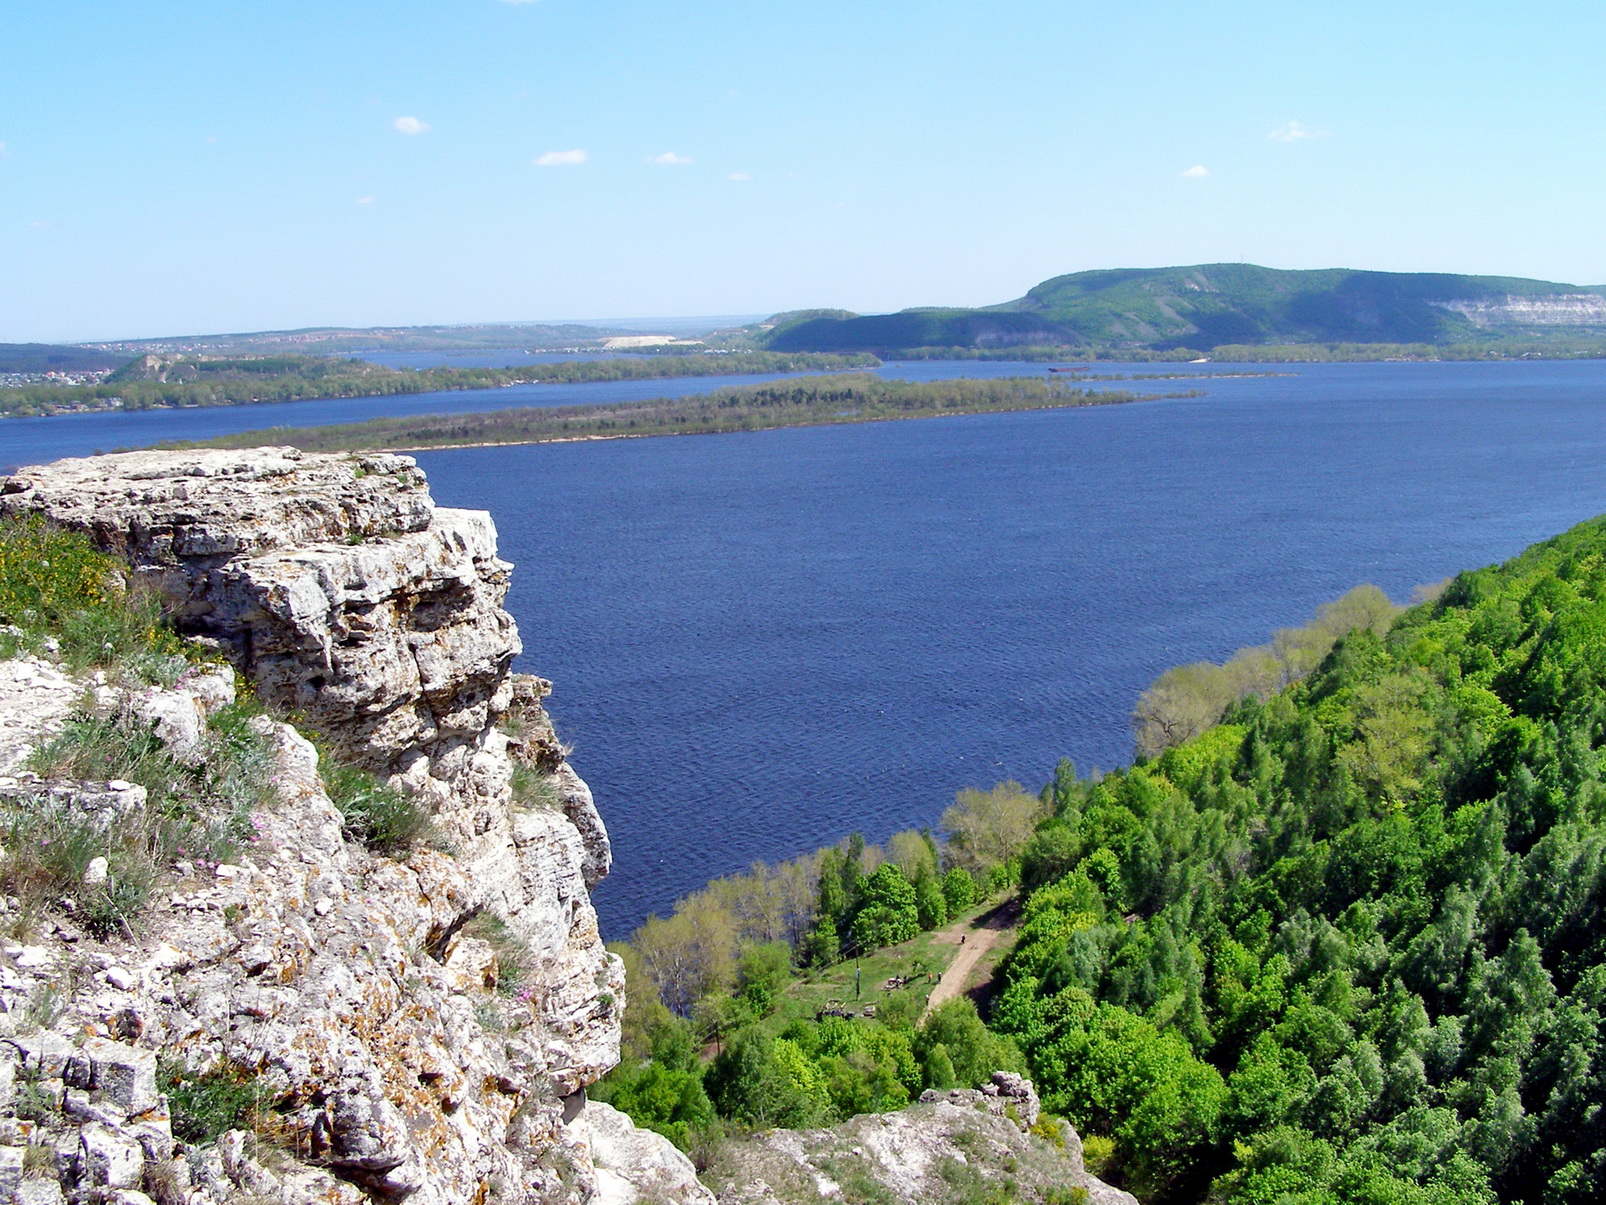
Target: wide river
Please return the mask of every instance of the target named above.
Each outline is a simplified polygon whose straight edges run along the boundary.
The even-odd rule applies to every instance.
[[[1400,600],[1416,585],[1498,559],[1606,509],[1606,363],[1301,365],[1286,376],[1204,380],[1206,396],[1119,406],[723,435],[435,452],[420,456],[440,503],[491,509],[515,572],[509,603],[526,645],[519,667],[555,680],[551,710],[612,832],[616,868],[596,896],[610,939],[711,877],[802,852],[860,829],[873,842],[900,828],[934,824],[956,789],[1015,777],[1035,790],[1064,756],[1085,770],[1130,759],[1129,711],[1138,692],[1165,667],[1259,642],[1360,581],[1374,582]],[[0,467],[188,434],[359,416],[701,391],[708,379],[374,400],[28,420],[0,424]],[[1041,366],[925,363],[888,366],[888,374],[923,377],[1042,372]]]

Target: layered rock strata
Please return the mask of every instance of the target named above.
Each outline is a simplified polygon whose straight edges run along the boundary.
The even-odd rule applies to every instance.
[[[586,1200],[597,1188],[582,1091],[617,1062],[623,970],[602,944],[588,891],[609,869],[607,831],[540,707],[548,684],[509,672],[520,645],[513,619],[502,609],[511,567],[499,559],[488,514],[436,507],[414,462],[399,456],[315,456],[284,448],[238,452],[136,453],[57,462],[0,479],[0,513],[47,516],[128,562],[135,588],[155,589],[183,631],[220,649],[275,713],[291,717],[343,760],[357,761],[431,803],[436,846],[384,859],[348,841],[317,773],[317,754],[291,726],[258,720],[276,748],[275,804],[257,817],[257,839],[236,866],[177,866],[164,903],[127,942],[41,941],[31,967],[0,966],[0,1033],[20,1034],[36,1000],[71,985],[67,1030],[117,1043],[109,1069],[162,1050],[257,1084],[282,1132],[265,1159],[259,1134],[219,1142],[198,1165],[173,1148],[161,1105],[118,1103],[92,1065],[74,1086],[59,1024],[40,1031],[49,1050],[0,1045],[0,1084],[7,1066],[56,1103],[76,1101],[117,1153],[93,1152],[85,1128],[50,1137],[68,1191],[140,1193],[155,1167],[178,1199],[199,1202],[249,1193],[289,1201],[381,1199],[453,1202]],[[497,992],[499,954],[470,932],[478,916],[491,913],[520,951],[519,998]],[[68,697],[62,670],[33,660],[8,672]],[[509,783],[519,760],[545,781],[538,800],[515,801]],[[154,722],[217,705],[192,690],[187,703],[154,705]],[[46,737],[53,722],[0,719],[0,731]],[[691,1173],[664,1140],[644,1135],[657,1163]]]

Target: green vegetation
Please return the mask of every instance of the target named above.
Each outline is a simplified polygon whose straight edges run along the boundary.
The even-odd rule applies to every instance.
[[[1122,403],[1144,399],[1130,392],[1085,390],[1068,383],[1036,378],[960,379],[932,382],[886,381],[868,374],[808,379],[726,389],[695,396],[628,403],[516,409],[474,414],[379,419],[363,423],[310,428],[273,428],[164,447],[251,447],[290,444],[308,451],[416,449],[626,437],[722,433],[779,428]]]
[[[248,712],[239,706],[214,717],[199,759],[179,760],[157,739],[150,725],[126,708],[108,713],[87,708],[69,721],[61,735],[34,753],[27,766],[47,781],[126,781],[146,789],[146,802],[119,813],[87,810],[77,802],[43,793],[0,803],[0,841],[8,855],[0,863],[0,889],[22,901],[25,925],[40,911],[70,899],[79,920],[97,935],[127,930],[142,909],[158,878],[176,858],[205,862],[229,861],[252,836],[250,813],[264,801],[269,759],[264,742],[244,723]],[[100,876],[88,874],[95,859],[105,859]]]
[[[1265,699],[1254,693],[1228,707],[1224,724],[1116,775],[1084,781],[1062,771],[1049,791],[1054,809],[1022,857],[1022,879],[1033,886],[991,1025],[1020,1041],[1048,1106],[1114,1141],[1117,1171],[1136,1190],[1185,1201],[1585,1202],[1606,1192],[1606,877],[1606,790],[1599,751],[1606,729],[1606,520],[1591,521],[1503,566],[1460,575],[1440,596],[1392,622],[1355,624],[1308,676]]]
[[[994,906],[979,897],[998,896],[1016,882],[1016,862],[1046,804],[1012,783],[990,791],[963,791],[942,818],[948,840],[913,830],[894,834],[883,851],[856,835],[840,845],[774,867],[760,863],[747,875],[728,876],[681,900],[668,919],[651,917],[620,947],[633,991],[627,996],[622,1064],[593,1093],[691,1150],[727,1126],[812,1125],[905,1106],[927,1088],[977,1087],[998,1070],[1025,1066],[1014,1041],[989,1032],[969,999],[956,999],[928,1012],[928,995],[956,948],[951,933],[942,944],[935,930],[954,921],[973,927]]]
[[[0,518],[0,659],[27,653],[48,657],[75,674],[94,670],[113,701],[89,692],[57,736],[32,752],[26,767],[41,778],[37,789],[21,788],[0,799],[0,890],[21,904],[12,918],[19,936],[31,931],[43,914],[61,909],[96,936],[132,930],[148,897],[178,861],[200,866],[231,860],[256,838],[253,817],[270,792],[270,747],[250,723],[261,709],[251,696],[210,715],[197,748],[177,751],[163,742],[137,703],[149,686],[173,687],[215,656],[179,638],[165,622],[156,595],[128,583],[123,565],[94,549],[88,538],[33,518]],[[352,834],[383,853],[396,853],[429,832],[429,813],[419,800],[381,784],[370,774],[325,758],[322,772]],[[51,788],[116,781],[144,790],[143,802],[131,791],[92,793]]]
[[[1252,696],[1266,698],[1315,670],[1340,638],[1360,629],[1382,634],[1400,611],[1376,586],[1362,585],[1320,608],[1312,621],[1303,627],[1278,630],[1270,644],[1241,649],[1222,666],[1200,661],[1169,669],[1140,695],[1132,715],[1138,754],[1151,758],[1200,735],[1217,723],[1232,704]],[[1222,744],[1242,735],[1241,730],[1224,726],[1178,761],[1173,776],[1190,787],[1203,770],[1206,749],[1211,757]]]
[[[496,956],[496,989],[502,996],[519,997],[534,967],[534,956],[527,943],[510,928],[502,916],[493,911],[482,909],[473,914],[460,930],[464,936],[485,942]],[[438,953],[445,954],[444,948]]]
[[[1080,272],[1042,282],[1017,301],[980,309],[913,309],[886,315],[857,316],[801,315],[751,328],[760,344],[775,350],[868,351],[903,358],[920,348],[935,349],[946,359],[955,347],[1014,357],[1023,348],[1070,347],[1124,358],[1145,353],[1188,359],[1210,351],[1219,358],[1295,359],[1476,358],[1519,355],[1606,356],[1606,336],[1599,313],[1580,319],[1533,322],[1505,303],[1511,298],[1530,300],[1592,292],[1572,285],[1515,278],[1334,270],[1280,271],[1241,263],[1168,268]],[[1328,345],[1319,353],[1289,352],[1290,345]]]
[[[97,385],[32,384],[0,389],[0,415],[37,415],[69,410],[120,408],[195,407],[350,397],[373,397],[439,391],[492,388],[531,383],[578,383],[744,374],[836,371],[876,366],[875,356],[754,351],[750,352],[613,357],[508,368],[388,368],[355,359],[286,355],[227,358],[153,355],[136,360]]]
[[[13,656],[17,651],[42,652],[47,646],[74,671],[119,668],[141,681],[168,684],[188,667],[193,650],[161,623],[160,607],[152,593],[129,587],[120,564],[94,550],[85,538],[61,531],[37,518],[0,520],[0,656]]]
[[[0,889],[22,903],[18,924],[31,926],[40,912],[70,901],[80,921],[97,934],[128,928],[160,875],[176,859],[223,861],[252,836],[249,818],[267,788],[267,751],[249,725],[250,706],[239,704],[214,716],[195,757],[179,758],[159,741],[150,724],[127,702],[104,708],[89,697],[56,738],[34,752],[27,766],[44,779],[44,790],[0,800]],[[97,670],[113,686],[173,685],[192,669],[197,652],[163,625],[155,597],[127,586],[120,564],[93,549],[86,538],[32,519],[6,518],[0,525],[0,657],[27,652],[50,654],[74,671]],[[145,789],[145,802],[119,814],[85,808],[47,791],[51,783],[122,780]]]
[[[426,803],[417,796],[388,785],[366,769],[337,761],[326,753],[320,753],[320,774],[327,793],[341,815],[347,835],[384,855],[395,855],[428,836],[432,830],[431,813]]]
[[[212,1144],[228,1130],[255,1128],[264,1112],[262,1086],[257,1077],[231,1065],[221,1064],[205,1071],[191,1071],[181,1059],[161,1058],[158,1063],[158,1086],[168,1100],[173,1135],[182,1142],[198,1145]]]
[[[72,346],[31,343],[27,344],[0,344],[0,373],[39,374],[50,372],[75,372],[118,369],[128,362],[129,355],[112,353]]]

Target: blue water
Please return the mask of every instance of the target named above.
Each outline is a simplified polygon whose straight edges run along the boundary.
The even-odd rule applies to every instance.
[[[434,452],[419,456],[442,504],[490,508],[515,571],[510,601],[527,649],[518,667],[555,680],[552,712],[613,833],[616,869],[596,893],[607,936],[616,937],[710,877],[814,848],[858,828],[871,840],[934,821],[957,789],[1013,776],[1035,789],[1064,755],[1086,770],[1130,759],[1127,714],[1136,695],[1163,667],[1257,643],[1362,580],[1403,599],[1414,585],[1505,557],[1606,508],[1606,362],[1302,366],[1294,376],[1203,380],[1208,396],[1083,410],[978,416],[730,435]],[[53,430],[158,417],[211,421],[270,408],[41,420]],[[920,377],[1042,371],[1039,366],[917,363],[885,371]],[[375,403],[291,403],[298,423],[317,406],[398,406],[418,399],[377,399]]]
[[[1338,365],[1288,378],[1211,383],[1208,397],[1074,411],[995,415],[720,436],[427,453],[421,459],[442,502],[491,508],[516,571],[510,600],[527,648],[519,666],[555,680],[552,712],[613,833],[617,869],[596,893],[607,935],[616,937],[711,877],[829,843],[857,828],[875,841],[902,827],[932,824],[958,788],[1014,777],[1035,789],[1064,755],[1084,770],[1130,760],[1128,713],[1137,694],[1164,667],[1257,643],[1363,580],[1403,600],[1414,586],[1505,557],[1606,508],[1606,364]]]
[[[493,389],[446,391],[372,398],[347,398],[202,408],[58,415],[38,418],[0,418],[0,472],[70,456],[82,456],[182,439],[204,439],[226,434],[284,426],[305,427],[357,422],[380,417],[481,412],[500,409],[603,403],[683,396],[721,387],[752,384],[808,374],[761,374],[581,384],[531,384]],[[930,380],[957,376],[1046,375],[1045,365],[1020,363],[925,362],[887,365],[880,372],[906,379]],[[444,353],[378,353],[367,357],[378,362],[412,367],[465,366],[464,359],[495,366],[514,362],[575,360],[575,355],[526,355],[516,351],[459,357]],[[1124,366],[1100,367],[1100,372],[1122,372]],[[1166,383],[1144,383],[1144,392]],[[1153,366],[1136,366],[1136,370],[1153,371]]]

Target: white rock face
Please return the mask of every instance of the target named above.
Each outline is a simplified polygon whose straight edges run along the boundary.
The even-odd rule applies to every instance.
[[[715,1205],[715,1195],[698,1182],[692,1161],[665,1138],[654,1132],[635,1128],[627,1116],[603,1102],[588,1102],[575,1125],[586,1133],[594,1161],[597,1191],[591,1205],[635,1205],[639,1202],[677,1201],[692,1205]]]
[[[84,687],[54,665],[30,655],[0,662],[0,780],[15,774],[35,749],[57,734],[83,692]]]
[[[623,1117],[567,1126],[577,1094],[617,1063],[623,968],[603,947],[588,892],[610,865],[606,830],[539,706],[547,684],[509,674],[520,640],[502,604],[510,576],[488,514],[435,507],[412,460],[394,456],[304,456],[292,448],[235,452],[138,453],[59,462],[0,479],[0,513],[38,513],[85,532],[160,592],[186,632],[214,641],[271,707],[296,715],[328,745],[431,801],[440,849],[416,848],[396,862],[349,843],[317,773],[317,753],[293,727],[258,719],[275,746],[274,804],[257,815],[249,856],[215,869],[179,862],[137,938],[104,946],[78,935],[0,955],[0,1075],[41,1085],[79,1125],[57,1159],[68,1196],[93,1186],[105,1200],[152,1192],[196,1205],[248,1196],[354,1205],[372,1196],[444,1205],[587,1200],[599,1187],[591,1149],[597,1133],[624,1167],[622,1151],[653,1152],[651,1200],[708,1200],[655,1136],[637,1139]],[[208,1149],[174,1147],[165,1103],[144,1108],[142,1056],[178,1052],[193,1066],[232,1067],[270,1101],[281,1153],[265,1159],[258,1137],[234,1134]],[[15,766],[54,731],[85,688],[45,662],[0,663],[0,788],[36,789]],[[197,749],[208,716],[233,696],[229,676],[198,674],[177,689],[124,700],[178,753]],[[516,999],[497,993],[496,951],[460,929],[482,910],[496,913],[525,948],[523,990]],[[112,820],[145,800],[128,784],[66,784],[74,803]],[[515,757],[552,775],[552,807],[511,808],[509,782]],[[62,1019],[35,1039],[18,1036],[40,1000],[71,987]],[[60,1030],[122,1045],[76,1073]],[[0,1152],[16,1146],[0,1106]]]
[[[1478,327],[1525,326],[1568,327],[1597,327],[1606,325],[1606,298],[1596,293],[1576,293],[1531,297],[1509,295],[1500,299],[1455,300],[1432,303],[1443,309],[1462,314]]]
[[[851,1179],[856,1200],[868,1197],[899,1205],[944,1205],[1005,1196],[1022,1204],[1064,1200],[1068,1190],[1081,1189],[1088,1205],[1139,1205],[1134,1197],[1101,1181],[1085,1170],[1081,1141],[1075,1130],[1061,1122],[1061,1146],[1027,1132],[1028,1122],[1007,1117],[1002,1103],[1037,1102],[1029,1082],[1008,1075],[1009,1084],[995,1077],[996,1093],[926,1094],[941,1097],[890,1113],[862,1115],[833,1127],[811,1130],[773,1130],[730,1141],[719,1152],[704,1180],[715,1190],[720,1205],[778,1205],[803,1200],[838,1201],[849,1199],[843,1189]]]

